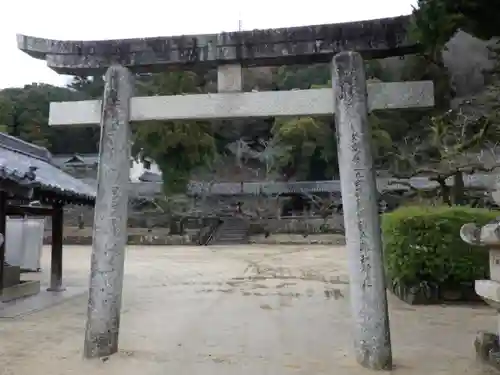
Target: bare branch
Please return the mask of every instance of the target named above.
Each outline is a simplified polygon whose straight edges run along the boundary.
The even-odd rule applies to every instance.
[[[457,170],[458,172],[462,172],[462,173],[471,175],[472,174],[479,172],[483,172],[487,173],[491,172],[500,167],[500,163],[498,163],[490,167],[485,167],[484,165],[477,163],[478,164],[474,164],[458,167]]]
[[[439,170],[434,168],[418,168],[413,171],[408,173],[393,173],[393,177],[399,179],[408,179],[416,177],[422,175],[439,175],[443,172]]]
[[[464,152],[471,148],[476,146],[483,140],[491,126],[492,122],[488,119],[482,116],[477,122],[482,123],[482,127],[480,131],[473,136],[469,140],[465,140],[464,143],[458,145],[455,151],[455,154],[459,154]]]
[[[414,190],[418,190],[417,188],[412,185],[410,181],[398,180],[392,180],[388,182],[388,185],[400,185],[408,187],[410,189]]]

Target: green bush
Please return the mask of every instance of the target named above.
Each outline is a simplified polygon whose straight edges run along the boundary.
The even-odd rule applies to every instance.
[[[382,216],[382,227],[385,263],[388,279],[395,285],[402,285],[409,287],[425,285],[448,286],[456,286],[460,283],[470,283],[477,279],[483,279],[488,277],[489,260],[487,251],[467,244],[461,240],[459,232],[462,225],[466,223],[475,223],[479,225],[483,225],[497,217],[498,212],[482,209],[458,206],[454,207],[404,207]]]

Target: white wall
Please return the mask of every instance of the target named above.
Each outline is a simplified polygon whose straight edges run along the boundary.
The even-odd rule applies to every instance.
[[[157,174],[161,176],[161,172],[157,164],[153,162],[151,162],[150,168],[146,169],[143,162],[139,161],[133,160],[131,169],[130,170],[130,181],[133,182],[137,182],[139,181],[139,177],[147,170],[152,173]]]

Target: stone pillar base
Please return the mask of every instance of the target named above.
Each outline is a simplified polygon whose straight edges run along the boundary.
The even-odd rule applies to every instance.
[[[51,287],[47,288],[47,291],[50,292],[62,292],[66,291],[66,288],[63,286],[54,286],[56,287]]]
[[[500,354],[499,337],[497,334],[489,332],[482,331],[477,334],[474,344],[478,360],[500,371]]]

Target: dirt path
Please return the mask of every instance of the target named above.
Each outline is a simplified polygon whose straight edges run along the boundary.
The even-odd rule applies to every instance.
[[[291,374],[326,374],[345,375],[371,374],[356,365],[351,354],[350,324],[346,260],[343,249],[323,246],[254,246],[228,247],[130,247],[127,256],[120,348],[120,352],[107,360],[83,361],[82,356],[86,296],[82,294],[60,305],[17,319],[0,319],[0,374],[31,375],[38,373],[55,375],[78,374],[187,374],[219,375],[262,374],[284,375]],[[410,307],[391,298],[391,322],[396,374],[451,374],[456,375],[490,373],[475,362],[472,343],[477,330],[495,328],[494,312],[490,308],[452,307]],[[90,248],[76,246],[65,248],[65,281],[69,288],[83,288],[87,285]],[[48,251],[44,252],[43,263],[48,264]],[[44,273],[42,281],[49,277]]]

